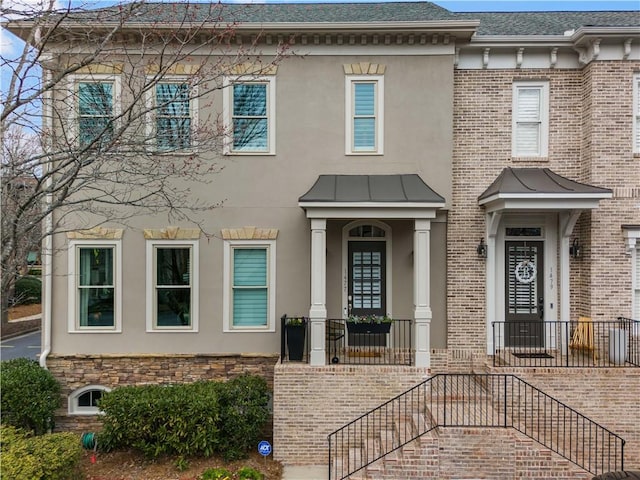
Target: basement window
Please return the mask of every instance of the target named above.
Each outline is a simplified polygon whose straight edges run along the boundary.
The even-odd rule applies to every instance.
[[[102,397],[104,393],[111,390],[107,387],[96,385],[91,385],[74,391],[69,397],[69,414],[74,415],[93,415],[102,414],[98,407],[98,402]]]

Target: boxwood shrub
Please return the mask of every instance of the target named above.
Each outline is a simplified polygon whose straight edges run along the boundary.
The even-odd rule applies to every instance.
[[[32,304],[41,302],[42,293],[42,283],[40,278],[33,276],[25,276],[20,278],[16,282],[15,287],[14,302],[17,304]]]
[[[49,371],[43,368],[33,360],[22,358],[18,358],[2,362],[0,380],[0,403],[2,423],[14,426],[38,434],[42,434],[53,427],[54,412],[61,404],[60,387],[58,382]]]
[[[228,458],[240,458],[256,445],[268,417],[268,392],[265,380],[254,376],[243,376],[225,383],[205,381],[188,384],[131,386],[117,388],[103,395],[98,406],[105,413],[101,418],[103,429],[98,435],[98,447],[107,450],[133,448],[141,451],[149,457],[157,457],[162,455],[207,456],[218,453]]]
[[[80,462],[82,454],[82,448],[78,436],[71,433],[58,433],[33,436],[11,426],[4,425],[0,427],[0,451],[2,459],[2,478],[14,480],[68,480],[81,478],[80,470]]]

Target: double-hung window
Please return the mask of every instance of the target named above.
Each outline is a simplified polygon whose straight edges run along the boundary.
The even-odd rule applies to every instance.
[[[121,286],[120,245],[119,241],[102,241],[98,244],[84,241],[77,241],[70,244],[69,263],[69,305],[73,310],[73,314],[69,316],[69,331],[75,332],[82,331],[93,331],[116,332],[121,331]]]
[[[192,148],[192,129],[194,125],[193,118],[194,112],[192,108],[191,89],[188,83],[171,82],[167,83],[156,83],[155,90],[155,137],[158,150],[163,151],[171,151]]]
[[[198,281],[198,241],[191,241],[156,240],[147,242],[147,331],[198,331],[198,299],[197,295]]]
[[[275,76],[270,76],[246,81],[241,81],[227,77],[225,81],[224,98],[226,127],[229,133],[229,140],[226,146],[226,153],[251,154],[275,154]]]
[[[362,76],[346,76],[346,154],[383,154],[383,148],[383,76],[373,75],[366,75]]]
[[[635,74],[633,77],[633,152],[640,155],[640,74]]]
[[[549,128],[548,117],[549,103],[548,82],[535,82],[523,81],[514,83],[513,88],[512,125],[512,157],[546,157],[548,153],[548,134]]]
[[[86,80],[79,80],[76,84],[77,112],[77,124],[78,142],[81,147],[89,146],[99,148],[112,140],[114,134],[115,100],[118,88],[117,82],[113,79],[104,79],[93,78]]]
[[[225,301],[223,306],[225,331],[275,331],[275,241],[262,242],[252,241],[225,241],[225,255],[224,259],[225,281]]]

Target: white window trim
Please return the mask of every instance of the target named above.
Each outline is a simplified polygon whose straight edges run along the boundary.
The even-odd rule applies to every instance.
[[[640,154],[640,73],[636,73],[633,77],[633,148],[633,153]]]
[[[223,123],[225,134],[223,149],[224,155],[254,156],[269,155],[276,155],[276,149],[275,145],[276,135],[276,79],[275,75],[268,75],[266,76],[225,76],[223,79]],[[232,106],[233,100],[233,85],[244,83],[268,83],[267,95],[268,148],[263,151],[237,151],[233,149],[233,110]]]
[[[96,83],[113,82],[113,105],[112,103],[114,123],[113,121],[114,131],[118,129],[120,125],[121,105],[121,79],[120,75],[112,74],[76,74],[69,76],[69,90],[72,100],[69,104],[69,123],[66,131],[70,133],[67,140],[77,146],[80,146],[79,137],[79,97],[77,87],[78,83]]]
[[[196,240],[148,240],[146,243],[146,333],[163,333],[167,332],[176,333],[197,333],[199,328],[199,242]],[[160,327],[156,326],[155,309],[155,257],[154,252],[156,246],[165,246],[176,248],[187,247],[191,249],[191,306],[190,315],[191,325],[182,327]]]
[[[384,155],[384,75],[345,75],[345,155]],[[375,138],[376,142],[376,146],[373,150],[367,151],[355,151],[353,147],[353,130],[352,125],[354,109],[353,100],[353,84],[360,82],[376,82],[376,102],[375,121],[376,134]]]
[[[105,392],[111,392],[110,388],[99,385],[88,385],[90,386],[83,387],[72,392],[68,397],[68,413],[71,415],[80,415],[78,416],[86,415],[90,416],[97,415],[102,415],[105,413],[96,407],[80,407],[78,404],[79,397],[89,391],[95,390]]]
[[[69,242],[68,259],[68,307],[70,310],[68,313],[68,333],[122,333],[122,275],[121,240],[74,240]],[[102,327],[80,326],[78,314],[78,294],[77,296],[79,273],[78,269],[79,261],[78,252],[79,248],[103,248],[106,247],[113,247],[114,251],[114,327]]]
[[[235,332],[275,332],[276,320],[275,312],[276,310],[276,240],[225,240],[224,244],[223,273],[224,271],[223,292],[223,331],[226,333]],[[233,324],[232,298],[233,292],[232,279],[233,257],[233,252],[235,248],[266,248],[268,264],[267,269],[268,291],[268,312],[267,325],[263,327],[235,327]]]
[[[152,83],[154,86],[147,91],[145,100],[148,113],[146,116],[146,137],[148,140],[148,150],[161,155],[175,155],[190,154],[198,151],[198,142],[195,134],[198,130],[199,126],[199,93],[198,86],[190,85],[188,76],[166,76],[157,81],[152,77],[147,77],[147,82]],[[189,86],[189,102],[191,121],[191,144],[190,148],[171,150],[162,150],[157,148],[156,125],[156,85],[169,83],[186,84]]]
[[[548,81],[514,81],[512,93],[512,129],[511,133],[512,141],[512,157],[521,158],[539,158],[548,157],[549,127],[549,85]],[[519,154],[517,147],[517,135],[516,137],[517,125],[518,89],[525,89],[538,88],[541,92],[541,101],[540,110],[541,114],[540,123],[540,150],[538,154]]]

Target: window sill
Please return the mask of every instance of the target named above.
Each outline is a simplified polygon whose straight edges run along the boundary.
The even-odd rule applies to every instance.
[[[345,152],[345,155],[350,156],[382,156],[385,154],[382,152],[372,151],[369,151],[365,152]]]
[[[511,160],[515,163],[549,163],[550,160],[548,156],[540,156],[536,157],[532,156],[528,157],[514,157],[512,156]]]
[[[118,334],[122,333],[122,329],[118,328],[119,329],[108,329],[110,330],[102,329],[94,329],[86,328],[88,329],[83,329],[69,330],[68,333],[71,334],[91,334],[95,333],[104,334]]]
[[[277,154],[274,152],[249,152],[233,151],[229,151],[224,153],[225,155],[230,156],[274,156]]]
[[[148,329],[147,328],[146,333],[198,333],[198,329],[192,328],[161,328],[163,329],[157,328],[153,328],[155,329]]]
[[[223,329],[223,333],[275,333],[275,327],[271,327],[253,328],[249,327],[247,328],[232,328],[234,329],[226,328]]]

